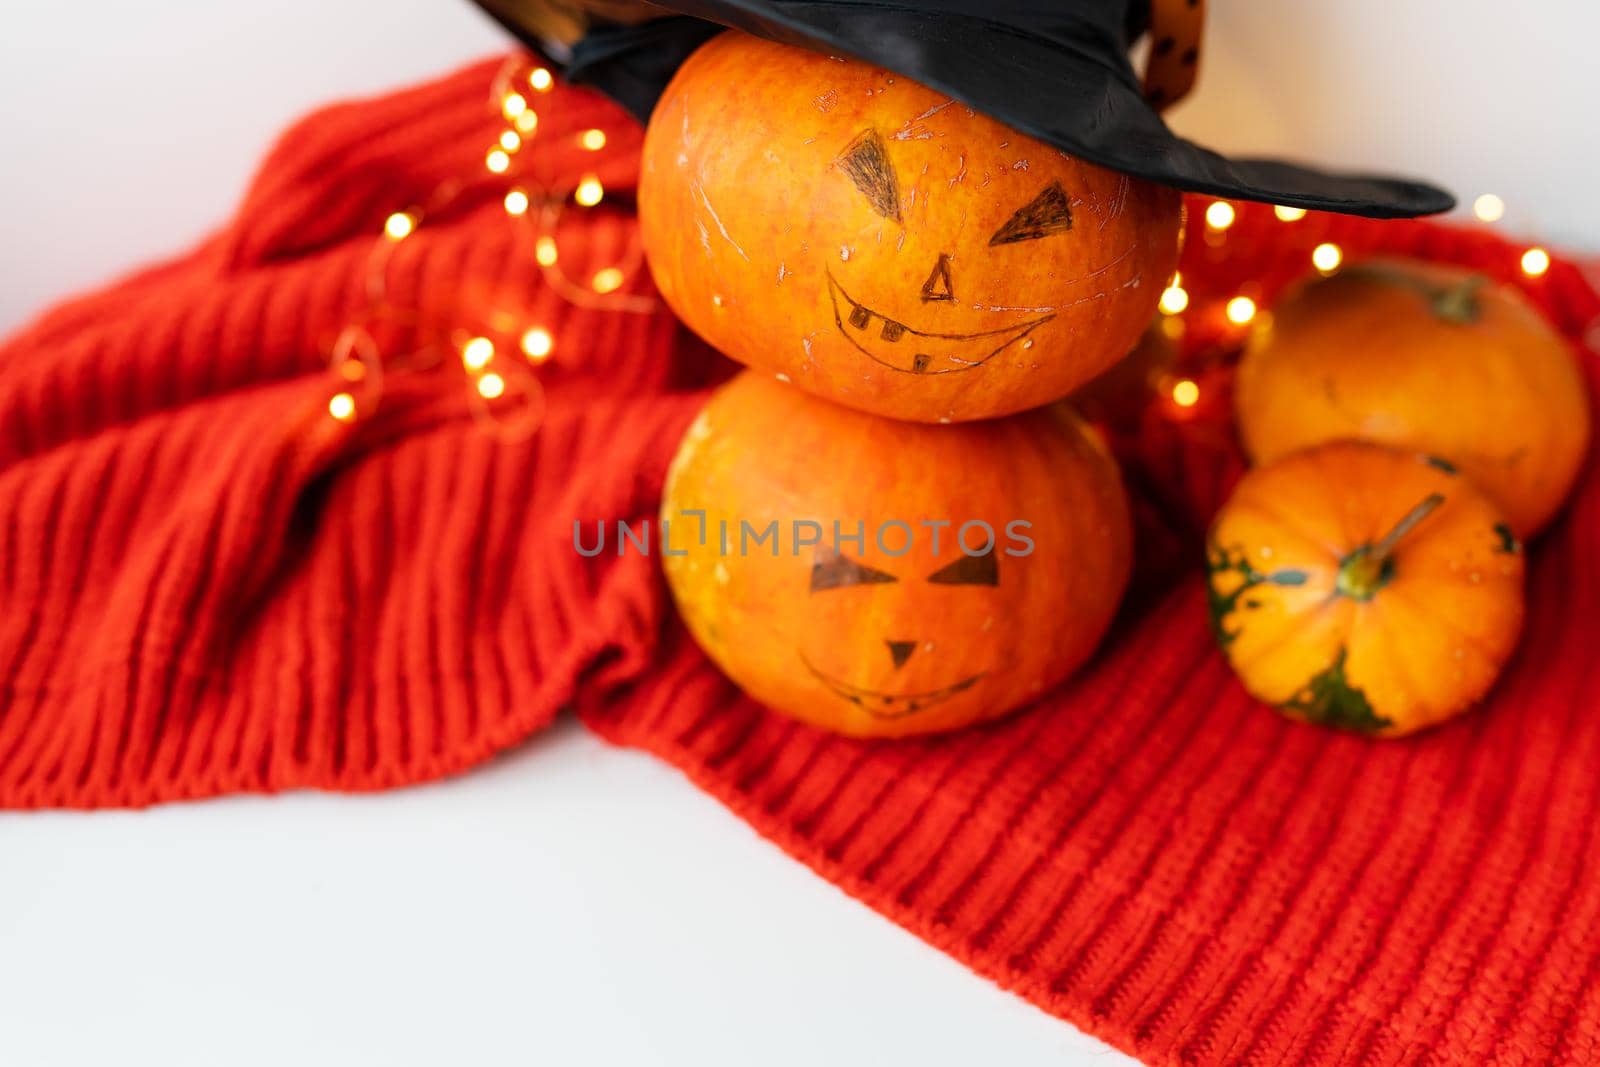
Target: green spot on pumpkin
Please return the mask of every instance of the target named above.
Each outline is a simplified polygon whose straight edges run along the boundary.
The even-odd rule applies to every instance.
[[[1376,714],[1362,690],[1350,684],[1345,673],[1346,649],[1341,648],[1333,664],[1311,678],[1305,687],[1281,707],[1315,724],[1367,734],[1373,733],[1393,725],[1392,721]]]
[[[1507,554],[1517,554],[1521,548],[1520,544],[1509,525],[1503,522],[1494,524],[1493,529],[1497,539],[1497,551]]]
[[[1226,649],[1238,636],[1238,631],[1229,631],[1225,625],[1227,618],[1240,608],[1242,598],[1251,590],[1264,584],[1287,586],[1302,586],[1310,579],[1306,571],[1287,567],[1270,573],[1261,573],[1250,563],[1246,550],[1240,546],[1224,548],[1213,543],[1208,548],[1207,568],[1208,578],[1208,610],[1213,633],[1220,647]],[[1238,586],[1226,593],[1217,590],[1217,578],[1236,573],[1240,579]],[[1243,606],[1253,609],[1261,605],[1259,600],[1244,601]]]

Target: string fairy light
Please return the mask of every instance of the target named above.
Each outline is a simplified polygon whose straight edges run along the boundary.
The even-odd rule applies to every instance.
[[[574,196],[569,194],[565,196],[550,195],[544,198],[539,213],[530,212],[528,218],[536,228],[537,237],[534,243],[535,259],[542,271],[544,280],[564,299],[578,306],[636,313],[648,313],[660,308],[659,299],[653,295],[635,295],[620,290],[627,277],[644,269],[643,245],[637,240],[628,242],[621,260],[581,281],[568,277],[559,266],[560,256],[555,235],[564,204]]]
[[[333,418],[342,422],[348,422],[353,419],[356,411],[356,404],[353,395],[347,392],[339,392],[330,398],[328,405],[328,411]]]
[[[1159,302],[1159,310],[1165,315],[1171,316],[1179,314],[1187,308],[1189,301],[1188,293],[1179,283],[1179,278],[1175,275],[1171,284],[1162,292]]]
[[[385,219],[384,232],[389,239],[396,241],[402,240],[416,230],[417,217],[410,212],[403,211],[393,213]]]
[[[585,173],[574,187],[554,188],[536,175],[539,158],[523,151],[540,128],[540,116],[528,94],[550,94],[556,82],[550,69],[526,66],[526,58],[510,57],[495,74],[489,90],[489,110],[505,123],[483,155],[485,169],[496,178],[517,169],[516,183],[503,191],[501,202],[507,218],[533,231],[518,238],[532,243],[533,260],[548,285],[563,299],[580,306],[627,313],[648,313],[660,308],[658,297],[624,292],[629,277],[643,268],[643,248],[635,235],[612,265],[598,269],[581,281],[570,280],[558,267],[557,231],[566,203],[590,209],[602,202],[606,191],[597,174]],[[422,204],[386,215],[381,234],[368,255],[365,312],[347,325],[330,349],[329,368],[342,385],[326,402],[329,417],[349,423],[376,409],[386,370],[426,372],[438,366],[447,349],[419,338],[416,350],[384,356],[375,337],[410,337],[426,321],[420,308],[397,306],[390,299],[389,269],[403,243],[472,184],[460,178],[443,181]],[[559,345],[550,330],[540,325],[518,327],[514,313],[499,309],[486,316],[485,329],[470,331],[457,353],[467,376],[473,417],[502,436],[522,437],[536,431],[544,414],[544,391],[532,369],[547,361]],[[606,131],[594,126],[576,134],[577,147],[587,152],[601,152],[611,141]],[[526,360],[499,360],[499,346],[519,343]]]
[[[1152,372],[1145,381],[1148,396],[1168,420],[1187,421],[1196,416],[1204,394],[1202,370],[1227,368],[1235,362],[1247,331],[1272,328],[1272,311],[1259,305],[1257,287],[1267,283],[1242,279],[1230,295],[1209,288],[1204,278],[1187,289],[1181,272],[1174,272],[1156,301],[1160,314],[1152,328],[1174,343],[1190,337],[1189,348],[1179,348],[1172,356],[1178,374]],[[1255,221],[1228,200],[1200,200],[1207,262],[1219,263],[1228,257],[1226,231],[1242,220]],[[1556,266],[1549,249],[1536,243],[1507,251],[1507,258],[1518,267],[1526,284],[1546,276]],[[1334,240],[1319,240],[1309,250],[1310,268],[1324,276],[1334,275],[1344,266],[1347,250]],[[1498,222],[1506,215],[1506,203],[1498,196],[1484,192],[1470,203],[1471,214],[1484,224]],[[1312,215],[1307,209],[1272,204],[1273,216],[1282,223],[1296,223]],[[1600,319],[1597,315],[1587,335],[1588,342],[1600,352]],[[1244,247],[1252,247],[1256,236],[1253,226]],[[1198,304],[1205,314],[1185,316]],[[1231,327],[1215,333],[1217,319]]]
[[[358,322],[345,325],[336,338],[329,354],[329,366],[342,383],[340,389],[328,401],[328,413],[338,421],[351,422],[363,409],[374,405],[383,383],[383,367],[378,346],[368,329]]]
[[[484,368],[495,356],[495,346],[489,338],[481,336],[476,336],[467,341],[462,349],[461,356],[463,364],[470,370],[478,370]]]
[[[1338,269],[1343,259],[1343,254],[1339,245],[1331,242],[1325,242],[1316,246],[1312,251],[1311,258],[1314,267],[1323,274],[1330,274]]]
[[[538,363],[548,359],[553,349],[553,337],[547,330],[541,327],[533,327],[526,331],[521,338],[521,349],[531,362]]]
[[[592,207],[598,205],[604,197],[603,185],[595,174],[587,174],[582,177],[573,194],[574,201],[583,207]]]

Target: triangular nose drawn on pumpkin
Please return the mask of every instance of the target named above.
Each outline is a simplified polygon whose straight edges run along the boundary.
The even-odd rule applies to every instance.
[[[899,641],[885,640],[895,669],[901,668],[914,652],[916,648],[916,641]]]
[[[920,290],[921,299],[925,302],[954,301],[953,288],[950,273],[948,254],[941,253],[938,257],[935,266]]]

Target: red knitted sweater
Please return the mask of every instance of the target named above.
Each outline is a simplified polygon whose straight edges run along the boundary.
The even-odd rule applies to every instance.
[[[676,440],[723,366],[669,317],[577,309],[545,287],[481,160],[497,123],[484,107],[492,63],[414,90],[322,112],[293,129],[273,151],[233,222],[193,252],[51,312],[0,349],[0,805],[99,807],[288,788],[378,790],[462,770],[537,731],[566,707],[610,740],[654,750],[828,879],[1003,985],[1142,1058],[1159,1063],[1600,1063],[1600,526],[1600,476],[1592,463],[1566,516],[1531,548],[1529,624],[1517,659],[1485,708],[1414,740],[1376,743],[1290,723],[1247,699],[1211,645],[1199,569],[1199,532],[1240,468],[1219,375],[1193,418],[1152,417],[1121,451],[1143,518],[1140,574],[1121,620],[1091,667],[1036,707],[993,726],[920,742],[864,743],[818,733],[752,705],[705,661],[674,619],[653,561],[632,554],[584,560],[570,549],[572,520],[649,517]],[[362,313],[368,254],[386,216],[455,177],[474,184],[397,249],[388,275],[395,303],[422,308],[395,336],[412,348],[488,320],[548,325],[558,350],[541,372],[548,406],[542,430],[522,443],[487,433],[474,421],[458,363],[387,374],[379,408],[348,425],[329,418],[327,354],[340,329]],[[1183,274],[1199,308],[1254,282],[1268,301],[1322,239],[1464,263],[1513,280],[1518,250],[1481,231],[1313,216],[1291,225],[1249,206],[1220,246],[1191,235]],[[602,207],[563,222],[562,263],[580,278],[637,250],[630,202],[640,131],[604,100],[559,87],[541,108],[540,165],[563,175],[594,168],[609,189]],[[1575,265],[1558,259],[1544,277],[1519,282],[1576,344],[1600,312],[1600,302]],[[582,153],[571,135],[593,125],[612,132],[602,153]]]

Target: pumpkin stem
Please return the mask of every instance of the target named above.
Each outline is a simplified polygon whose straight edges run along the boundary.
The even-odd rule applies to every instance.
[[[1377,542],[1358,547],[1341,561],[1335,584],[1336,592],[1360,600],[1370,600],[1393,576],[1393,565],[1390,557],[1395,549],[1421,522],[1444,502],[1445,495],[1435,492],[1424,498],[1404,516]]]
[[[1433,313],[1440,318],[1457,325],[1463,325],[1476,321],[1480,310],[1478,292],[1487,280],[1481,275],[1473,275],[1453,286],[1435,290],[1431,300]]]
[[[1447,286],[1437,285],[1401,268],[1383,262],[1359,263],[1347,269],[1347,273],[1366,277],[1389,284],[1411,289],[1423,297],[1434,315],[1443,320],[1456,325],[1465,325],[1476,321],[1480,313],[1479,292],[1488,281],[1484,275],[1472,275],[1455,284]]]

